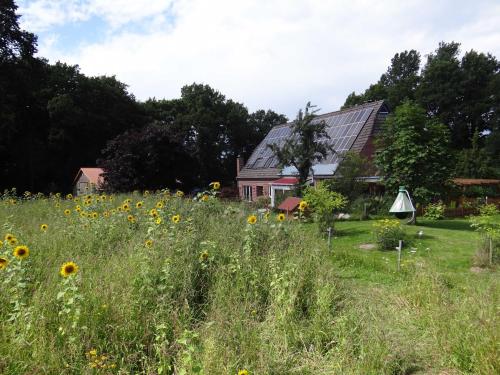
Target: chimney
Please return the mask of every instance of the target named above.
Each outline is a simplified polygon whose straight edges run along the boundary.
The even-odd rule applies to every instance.
[[[238,155],[236,162],[237,171],[237,175],[239,175],[239,173],[244,166],[244,161],[243,157],[239,156]]]

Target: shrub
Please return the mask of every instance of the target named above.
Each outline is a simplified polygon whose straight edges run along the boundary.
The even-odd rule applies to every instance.
[[[329,227],[333,228],[334,222],[334,214],[347,205],[347,199],[342,194],[335,192],[329,190],[324,182],[320,182],[314,187],[306,187],[303,199],[304,198],[313,213],[314,220],[319,223],[319,228],[322,233]]]
[[[434,220],[440,220],[444,218],[445,206],[442,202],[438,202],[438,203],[429,204],[425,209],[424,215],[423,215],[425,219]]]
[[[267,208],[269,207],[271,202],[271,198],[267,196],[261,196],[256,199],[255,204],[257,208]]]
[[[375,230],[376,241],[379,249],[384,250],[391,250],[398,246],[400,240],[406,240],[406,234],[404,229],[399,220],[391,219],[382,219],[384,220],[379,220],[374,224]]]

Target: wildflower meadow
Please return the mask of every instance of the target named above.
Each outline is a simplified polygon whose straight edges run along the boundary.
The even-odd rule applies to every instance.
[[[296,219],[282,213],[260,212],[242,202],[223,202],[218,198],[219,182],[214,182],[206,191],[187,198],[181,191],[138,192],[127,195],[46,196],[27,193],[21,198],[6,193],[0,201],[0,220],[2,235],[0,246],[0,373],[5,374],[365,374],[462,374],[498,374],[498,277],[496,268],[476,275],[468,270],[478,237],[464,220],[440,226],[425,226],[423,238],[416,238],[405,252],[401,272],[395,270],[394,253],[379,250],[370,252],[359,250],[359,244],[377,240],[376,231],[400,229],[399,224],[381,223],[373,231],[373,222],[337,222],[331,246],[302,212]],[[307,201],[299,207],[307,211]]]

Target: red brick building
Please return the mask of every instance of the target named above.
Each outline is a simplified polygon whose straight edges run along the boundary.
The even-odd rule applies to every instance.
[[[312,183],[318,180],[333,177],[341,159],[341,155],[348,151],[355,151],[371,160],[374,152],[374,136],[378,132],[389,112],[388,108],[384,101],[378,101],[320,115],[314,121],[325,121],[327,128],[327,132],[331,138],[329,141],[335,151],[330,153],[321,163],[314,165],[310,178]],[[276,194],[291,190],[296,182],[296,171],[293,167],[279,168],[277,159],[267,145],[274,144],[282,146],[286,139],[291,136],[291,122],[273,127],[267,135],[257,147],[244,166],[242,159],[238,160],[237,184],[240,198],[249,201],[255,201],[258,197],[265,196],[271,197],[273,202]]]

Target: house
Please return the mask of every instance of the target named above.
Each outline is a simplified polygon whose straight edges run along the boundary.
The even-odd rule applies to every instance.
[[[90,168],[80,168],[73,182],[73,191],[74,195],[91,194],[96,192],[100,190],[103,183],[103,175],[104,171],[100,168]]]
[[[332,145],[335,152],[331,152],[319,163],[313,166],[310,178],[312,183],[322,179],[332,178],[339,164],[341,155],[348,151],[354,151],[371,160],[375,151],[374,137],[380,129],[389,112],[387,104],[383,101],[376,101],[345,109],[316,116],[315,122],[325,121],[327,128],[327,132],[331,138],[328,142]],[[254,201],[260,197],[270,197],[272,207],[279,195],[286,196],[288,191],[292,190],[297,181],[297,170],[293,167],[279,168],[277,159],[267,145],[274,144],[283,145],[286,139],[291,136],[291,122],[273,127],[267,135],[253,152],[244,166],[240,158],[237,163],[237,183],[240,198],[249,201]],[[370,182],[376,182],[379,178],[375,176],[366,176],[365,181]]]

